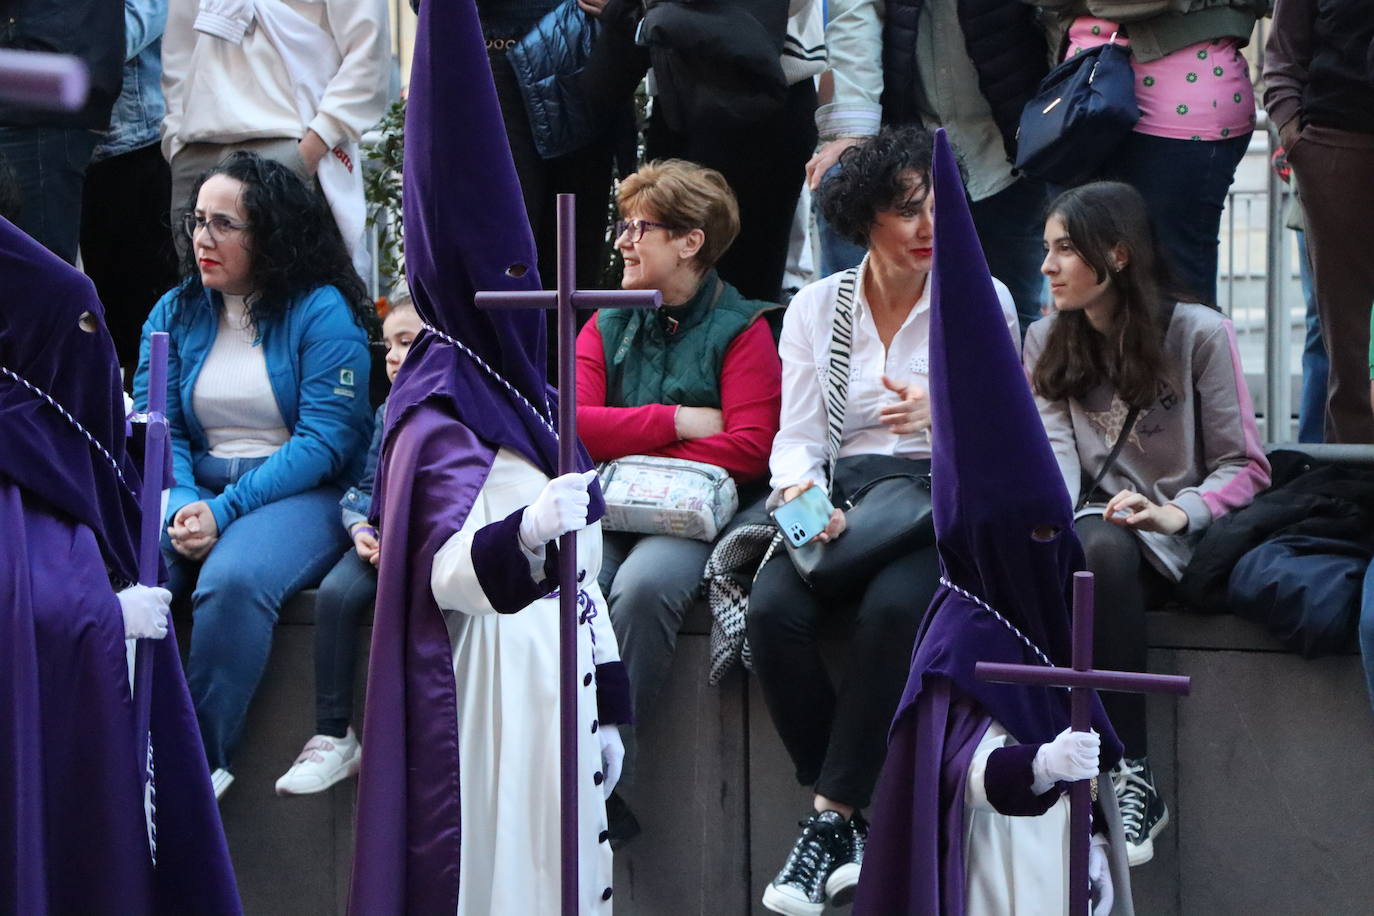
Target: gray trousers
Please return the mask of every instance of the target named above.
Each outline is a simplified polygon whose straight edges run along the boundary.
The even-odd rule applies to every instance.
[[[669,672],[681,623],[700,592],[701,580],[712,545],[706,542],[669,536],[603,532],[603,559],[598,583],[607,599],[611,621],[630,683],[636,727],[648,723],[653,704]],[[629,785],[634,769],[635,743],[631,734],[623,734],[627,748],[621,783]]]

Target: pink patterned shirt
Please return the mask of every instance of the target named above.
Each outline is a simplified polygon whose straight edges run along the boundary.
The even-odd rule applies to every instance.
[[[1134,131],[1168,139],[1223,140],[1253,131],[1256,119],[1255,99],[1247,64],[1234,37],[1200,41],[1146,64],[1132,59],[1140,118]],[[1075,19],[1068,32],[1067,57],[1109,41],[1118,26],[1106,20],[1085,16]],[[1130,45],[1125,35],[1118,35],[1117,43]]]

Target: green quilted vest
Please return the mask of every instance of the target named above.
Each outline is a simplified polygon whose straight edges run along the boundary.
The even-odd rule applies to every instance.
[[[774,303],[745,299],[733,286],[719,279],[714,269],[705,275],[694,298],[681,306],[659,309],[601,309],[596,317],[603,344],[607,377],[606,406],[633,407],[655,404],[721,408],[720,380],[725,354],[733,340],[764,312],[782,307]]]

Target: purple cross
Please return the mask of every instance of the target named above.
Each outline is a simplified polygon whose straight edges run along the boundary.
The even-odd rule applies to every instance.
[[[608,308],[658,308],[663,303],[659,291],[576,290],[574,225],[575,194],[558,194],[557,203],[558,266],[556,291],[478,292],[474,298],[478,308],[558,310],[559,475],[576,472],[575,340],[577,331],[575,309]],[[578,595],[576,533],[564,534],[559,541],[561,769],[560,773],[562,881],[562,916],[578,916],[577,718],[576,714],[577,692],[576,647]]]
[[[1092,669],[1091,661],[1093,632],[1093,573],[1076,572],[1073,579],[1072,668],[1037,666],[990,662],[976,662],[974,676],[985,681],[1070,688],[1071,727],[1075,731],[1088,731],[1090,727],[1090,699],[1095,689],[1129,692],[1153,692],[1186,695],[1190,689],[1190,677]],[[1091,801],[1089,780],[1078,780],[1070,786],[1071,816],[1070,845],[1070,916],[1087,916],[1089,908],[1088,854],[1089,850]]]
[[[159,584],[159,548],[162,531],[162,495],[168,427],[166,415],[169,334],[165,332],[153,332],[150,342],[148,397],[146,426],[138,567],[140,584],[154,587]],[[133,691],[137,760],[146,796],[152,776],[150,753],[151,682],[154,645],[152,639],[139,639],[136,647]],[[150,809],[147,826],[151,853],[156,861],[155,829]]]
[[[89,74],[85,63],[77,57],[49,53],[0,49],[0,100],[21,104],[33,109],[73,111],[80,109],[85,102],[89,86]]]

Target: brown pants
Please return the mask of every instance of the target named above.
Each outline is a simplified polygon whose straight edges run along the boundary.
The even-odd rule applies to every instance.
[[[1374,136],[1308,125],[1288,155],[1298,180],[1306,225],[1306,241],[1312,263],[1315,292],[1323,339],[1330,358],[1325,426],[1326,442],[1374,443],[1374,411],[1371,407],[1370,331],[1371,311],[1374,306]]]

